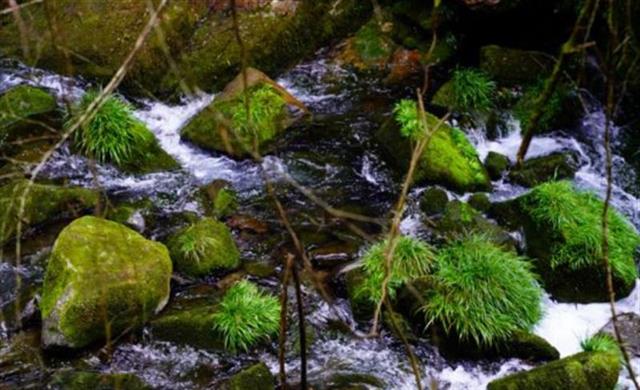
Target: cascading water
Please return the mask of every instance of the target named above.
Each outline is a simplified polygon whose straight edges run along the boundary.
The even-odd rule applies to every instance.
[[[275,181],[286,173],[323,195],[335,188],[348,187],[345,197],[373,203],[379,210],[388,209],[398,183],[370,143],[373,120],[353,112],[358,92],[386,94],[384,90],[330,63],[321,56],[315,60],[298,66],[277,81],[309,107],[324,128],[303,130],[320,133],[320,141],[299,145],[266,158],[261,166],[251,160],[237,161],[221,155],[203,151],[180,140],[179,129],[214,98],[211,94],[191,97],[176,105],[146,100],[136,102],[136,116],[152,130],[165,150],[180,162],[182,171],[134,176],[124,174],[109,166],[97,166],[100,186],[111,194],[127,197],[150,197],[166,208],[166,212],[199,211],[191,196],[200,185],[215,179],[223,179],[232,183],[242,200],[253,199],[263,192],[262,168]],[[309,375],[311,379],[323,380],[336,373],[370,373],[384,381],[390,389],[414,389],[414,378],[401,343],[388,335],[373,339],[360,339],[327,330],[333,319],[355,326],[347,301],[339,300],[331,310],[312,289],[304,289],[308,321],[319,331],[309,353]],[[121,342],[108,362],[92,353],[81,358],[89,367],[108,372],[134,372],[152,386],[160,388],[193,388],[195,372],[205,372],[203,382],[216,374],[230,372],[243,362],[258,359],[265,361],[275,374],[278,370],[278,360],[272,349],[260,349],[252,353],[236,357],[155,341],[153,335],[145,334],[142,340],[135,343]],[[574,179],[578,185],[601,193],[605,185],[601,134],[604,124],[602,110],[594,110],[585,116],[579,134],[554,133],[534,138],[529,156],[544,155],[561,149],[577,152],[582,164]],[[607,304],[560,304],[545,297],[545,317],[534,331],[552,343],[564,356],[579,351],[579,341],[594,333],[608,321],[610,312]],[[414,346],[421,361],[425,386],[434,381],[442,388],[452,389],[484,388],[489,381],[506,373],[530,368],[526,364],[515,359],[497,362],[465,361],[450,362],[444,359],[423,339]],[[0,70],[0,91],[24,82],[49,88],[60,98],[77,99],[89,85],[80,81],[12,64]],[[94,177],[86,160],[65,149],[56,152],[42,175],[51,178],[66,178],[71,184],[94,186]],[[640,205],[634,196],[625,191],[634,176],[621,157],[615,156],[616,177],[613,206],[629,216],[638,227]],[[521,139],[518,123],[512,122],[513,129],[508,135],[493,141],[485,139],[482,131],[470,131],[471,137],[482,159],[490,151],[497,151],[513,158]],[[416,204],[419,188],[411,191],[408,210],[400,228],[407,234],[421,234],[421,220]],[[490,194],[492,200],[508,199],[523,193],[527,189],[498,180]],[[618,311],[640,313],[640,289],[636,288],[632,294],[618,303]],[[37,280],[42,271],[28,265],[18,270],[28,281],[31,276]],[[292,352],[287,363],[288,372],[294,377],[300,370],[298,359]],[[0,304],[12,300],[13,292],[0,287]],[[1,263],[0,273],[14,274],[11,264]],[[305,146],[317,153],[306,153]],[[309,200],[299,200],[304,206]]]

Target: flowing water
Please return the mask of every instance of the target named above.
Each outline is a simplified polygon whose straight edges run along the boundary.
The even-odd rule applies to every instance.
[[[357,207],[357,212],[382,217],[390,208],[399,187],[399,180],[382,160],[371,134],[388,113],[393,100],[409,95],[410,91],[389,89],[342,69],[320,55],[317,59],[297,66],[277,81],[309,107],[315,119],[292,130],[287,147],[258,163],[250,160],[237,161],[222,155],[203,151],[180,140],[179,129],[215,97],[208,94],[190,97],[177,104],[146,100],[132,102],[136,107],[135,115],[153,131],[164,149],[184,167],[180,171],[134,176],[124,174],[109,166],[97,166],[99,185],[111,195],[120,199],[150,198],[167,217],[187,211],[201,212],[193,196],[199,186],[215,179],[228,180],[239,194],[242,211],[272,221],[276,218],[265,207],[264,175],[286,189],[277,191],[301,227],[321,211],[309,199],[287,186],[287,178],[291,177],[337,207]],[[191,388],[216,382],[249,361],[262,360],[277,374],[278,365],[275,347],[269,346],[236,357],[155,340],[146,329],[141,336],[118,344],[108,360],[103,354],[89,351],[77,357],[52,361],[51,366],[71,365],[111,372],[133,372],[154,387],[172,389]],[[415,384],[403,347],[398,341],[386,334],[377,339],[362,339],[335,330],[332,325],[338,321],[358,331],[365,330],[353,320],[347,300],[339,298],[331,308],[311,289],[304,289],[307,319],[316,332],[309,354],[309,377],[313,382],[323,383],[338,374],[371,374],[381,379],[392,389],[413,389]],[[534,138],[529,156],[544,155],[561,149],[578,153],[581,166],[575,177],[576,185],[602,193],[605,188],[602,137],[605,116],[595,104],[577,131],[570,134],[558,132]],[[425,385],[435,381],[441,389],[481,389],[493,378],[530,367],[517,359],[499,361],[447,361],[424,339],[414,344],[421,363]],[[571,304],[555,302],[547,296],[544,301],[545,317],[535,330],[566,356],[579,351],[579,341],[596,332],[609,320],[609,306],[605,304]],[[90,86],[82,80],[61,77],[15,64],[0,67],[0,91],[24,82],[49,88],[63,101],[76,99]],[[87,161],[63,147],[47,164],[42,176],[52,179],[64,179],[71,184],[93,187],[96,181]],[[41,284],[43,270],[40,258],[46,255],[46,250],[17,268],[6,262],[0,263],[0,305],[6,305],[19,293],[12,281],[16,272],[20,274],[26,287]],[[616,178],[613,205],[639,226],[640,202],[629,192],[636,175],[618,155],[614,158]],[[513,120],[510,133],[496,140],[487,140],[482,129],[470,129],[469,134],[482,159],[491,150],[514,158],[521,139],[518,123]],[[404,233],[420,235],[424,233],[416,199],[423,188],[411,190],[407,212],[401,226]],[[510,199],[527,190],[501,180],[494,183],[494,190],[489,194],[492,200]],[[630,296],[618,302],[618,311],[640,313],[640,290],[637,286]],[[177,286],[174,299],[188,298],[214,282],[216,278],[191,286]],[[299,362],[294,352],[289,353],[286,369],[292,378],[300,372]],[[16,383],[38,383],[39,376],[20,372],[11,378]],[[243,257],[253,259],[269,258],[268,253],[243,247]],[[160,227],[147,234],[154,238],[166,236],[169,227]],[[0,325],[0,340],[7,339],[10,329],[4,321]],[[273,278],[259,281],[264,287],[276,289],[278,281]],[[452,197],[466,198],[469,194],[460,195],[450,193]],[[626,387],[624,372],[620,384]]]

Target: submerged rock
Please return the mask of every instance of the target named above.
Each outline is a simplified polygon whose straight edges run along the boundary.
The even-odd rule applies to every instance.
[[[22,216],[23,234],[27,228],[34,227],[44,223],[75,216],[85,213],[96,205],[99,197],[98,193],[88,189],[72,187],[64,187],[34,183],[29,187],[29,180],[18,180],[0,187],[0,243],[4,243],[15,236],[21,207],[21,200],[24,199],[24,207]]]
[[[123,390],[149,390],[153,388],[144,382],[133,374],[125,373],[105,373],[86,371],[80,371],[64,370],[53,375],[49,384],[49,388],[56,390],[110,390],[114,389]]]
[[[509,174],[509,179],[518,184],[528,187],[533,187],[547,181],[569,179],[573,178],[578,168],[578,158],[574,153],[566,152],[557,152],[546,156],[536,157],[525,161],[522,166],[511,170]]]
[[[228,390],[243,390],[247,389],[264,390],[275,390],[275,379],[265,364],[261,362],[243,370],[231,377],[225,385],[223,385],[223,389]]]
[[[169,297],[169,285],[172,267],[167,249],[160,243],[147,240],[135,231],[114,222],[88,216],[75,220],[62,231],[55,243],[47,267],[42,293],[41,307],[42,321],[42,342],[45,347],[57,346],[79,348],[106,337],[117,337],[120,333],[139,326],[164,307]]]
[[[426,181],[443,185],[450,189],[461,192],[491,189],[491,184],[488,174],[478,157],[475,149],[461,130],[442,123],[433,134],[420,159],[414,175],[414,182]],[[376,139],[384,149],[386,156],[404,173],[408,168],[413,150],[411,141],[407,138],[402,136],[395,120],[391,119],[381,126],[375,134]],[[432,129],[439,125],[440,120],[432,114],[427,113],[428,124]]]
[[[172,237],[167,244],[176,270],[189,276],[198,277],[207,275],[216,270],[230,270],[238,267],[240,263],[240,254],[228,228],[222,223],[210,218],[203,219],[185,228]]]
[[[251,156],[253,152],[265,153],[271,150],[280,135],[289,127],[299,119],[301,115],[294,115],[292,107],[306,112],[305,106],[284,89],[259,70],[248,68],[246,72],[247,83],[245,90],[243,73],[239,74],[210,105],[194,117],[181,131],[181,137],[203,148],[223,152],[235,157]],[[249,102],[250,119],[246,110],[247,98]]]
[[[617,382],[620,369],[620,360],[616,355],[604,352],[584,352],[540,366],[528,371],[518,373],[490,382],[487,388],[489,390],[536,390],[540,389],[551,390],[606,390],[613,389]]]

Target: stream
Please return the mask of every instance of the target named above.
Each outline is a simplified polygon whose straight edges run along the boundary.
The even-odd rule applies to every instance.
[[[277,191],[298,223],[303,225],[322,212],[317,205],[287,185],[286,177],[290,176],[336,207],[356,207],[359,213],[381,217],[391,208],[401,182],[384,161],[371,135],[394,100],[411,95],[410,90],[382,86],[331,63],[322,52],[314,59],[297,66],[276,80],[308,107],[314,116],[313,121],[296,127],[289,135],[288,146],[265,158],[261,164],[249,160],[237,161],[223,155],[206,152],[180,140],[179,129],[193,116],[213,100],[214,95],[206,94],[185,98],[178,105],[149,100],[133,101],[136,116],[154,132],[162,147],[181,164],[183,170],[136,176],[124,174],[109,166],[97,166],[99,185],[112,196],[122,199],[150,198],[166,218],[187,211],[201,213],[194,196],[198,187],[215,179],[227,180],[239,194],[240,211],[274,223],[278,217],[264,207],[266,197],[262,171],[281,189]],[[138,338],[117,343],[110,359],[90,350],[77,357],[52,361],[51,367],[71,365],[111,372],[133,372],[153,387],[161,389],[191,389],[216,383],[248,362],[263,360],[276,376],[279,370],[276,344],[235,356],[158,341],[148,329]],[[331,325],[338,321],[365,332],[365,325],[355,323],[347,299],[339,297],[331,308],[312,288],[304,288],[307,320],[316,331],[308,358],[310,382],[323,383],[336,375],[371,374],[384,381],[388,389],[415,389],[415,382],[402,344],[387,333],[376,339],[362,339],[334,330]],[[602,136],[605,118],[602,110],[594,103],[575,133],[556,132],[535,137],[528,157],[538,156],[561,150],[577,152],[581,166],[574,180],[578,186],[602,194],[605,188]],[[424,384],[436,383],[441,389],[482,389],[493,379],[506,373],[529,369],[529,365],[516,359],[497,361],[447,361],[424,339],[413,345],[422,365]],[[576,304],[556,303],[547,295],[544,299],[544,318],[533,331],[549,341],[564,357],[580,351],[580,341],[598,331],[611,318],[608,304]],[[60,100],[77,99],[89,86],[86,82],[10,63],[0,65],[0,92],[20,83],[27,83],[52,89]],[[56,152],[43,171],[43,177],[86,187],[96,186],[87,160],[63,148]],[[615,189],[612,204],[640,228],[640,201],[630,193],[635,173],[617,154],[614,158]],[[15,299],[13,280],[15,272],[20,272],[24,283],[36,286],[42,281],[43,267],[36,261],[23,263],[18,269],[7,262],[0,263],[0,307]],[[514,119],[511,132],[496,140],[486,140],[482,128],[467,130],[482,160],[489,151],[501,152],[513,159],[521,140],[519,125]],[[422,188],[413,188],[401,227],[405,234],[422,235],[422,221],[417,201]],[[489,196],[492,201],[509,199],[526,192],[525,188],[498,180]],[[617,303],[618,312],[640,312],[640,282],[631,294]],[[213,278],[175,289],[174,298],[194,296],[218,280]],[[269,259],[270,252],[241,245],[243,258],[258,261]],[[289,348],[286,371],[295,378],[300,370],[298,356]],[[12,379],[18,384],[30,383],[36,388],[40,377],[32,373]],[[166,237],[171,227],[155,226],[146,236],[153,238]],[[264,287],[277,291],[278,278],[259,280]],[[622,372],[620,388],[629,387],[628,375]],[[7,338],[6,325],[0,322],[0,340]],[[449,193],[451,197],[466,199],[470,194]],[[634,360],[634,366],[640,372],[640,360]]]

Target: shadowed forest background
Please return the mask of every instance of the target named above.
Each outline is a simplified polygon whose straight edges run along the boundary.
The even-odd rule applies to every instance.
[[[527,389],[640,389],[640,290],[638,280],[640,209],[640,1],[630,0],[5,0],[0,7],[0,389]]]

